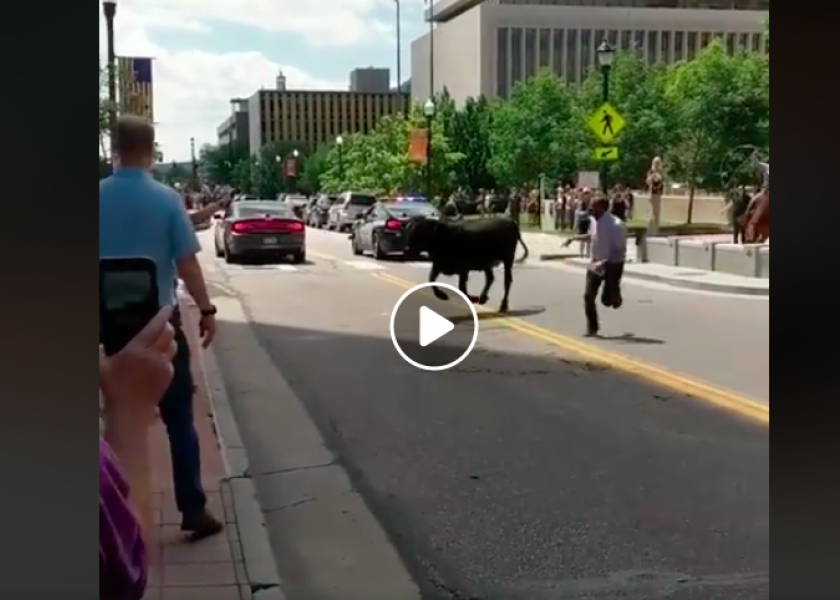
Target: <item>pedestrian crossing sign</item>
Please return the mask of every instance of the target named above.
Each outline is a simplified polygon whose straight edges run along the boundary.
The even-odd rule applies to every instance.
[[[626,123],[622,117],[618,112],[610,103],[606,102],[599,107],[591,116],[588,121],[588,125],[600,142],[604,144],[610,144],[624,128]]]

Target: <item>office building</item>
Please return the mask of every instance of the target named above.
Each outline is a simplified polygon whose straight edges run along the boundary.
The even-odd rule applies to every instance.
[[[386,93],[390,91],[390,70],[386,68],[379,68],[369,67],[354,69],[350,74],[350,91],[361,93]]]
[[[637,47],[649,62],[672,62],[692,57],[715,37],[722,37],[729,51],[733,53],[741,49],[764,53],[769,49],[763,35],[765,20],[769,13],[769,0],[438,0],[425,14],[434,24],[434,31],[414,41],[411,48],[412,98],[422,101],[430,96],[432,81],[435,93],[447,88],[455,100],[460,102],[471,96],[507,97],[514,84],[533,75],[542,68],[549,68],[570,83],[579,83],[596,63],[595,49],[605,39],[618,49]]]
[[[217,144],[220,146],[226,146],[232,143],[237,146],[249,147],[249,124],[248,103],[248,99],[231,99],[231,115],[226,118],[217,128]]]
[[[370,93],[347,91],[261,90],[249,97],[247,106],[248,112],[250,150],[254,155],[265,145],[281,141],[299,143],[301,148],[314,148],[322,144],[333,142],[337,136],[358,132],[366,133],[372,130],[382,117],[405,112],[409,106],[409,95],[390,91],[379,93]]]

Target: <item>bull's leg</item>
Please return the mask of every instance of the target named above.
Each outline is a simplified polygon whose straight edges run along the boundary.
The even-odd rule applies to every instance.
[[[509,296],[512,280],[513,260],[509,259],[504,262],[503,267],[504,271],[503,275],[504,293],[503,299],[498,312],[505,313],[509,311]]]
[[[461,292],[472,302],[477,302],[478,300],[475,296],[471,296],[468,292],[468,283],[469,271],[464,271],[459,274],[459,278],[458,287]]]
[[[483,305],[487,303],[489,299],[489,291],[491,287],[495,280],[494,274],[492,268],[487,268],[484,270],[485,280],[485,284],[480,295],[478,299],[478,304]]]
[[[438,286],[433,286],[432,289],[435,296],[440,300],[448,300],[448,295]],[[429,277],[429,282],[435,282],[441,273],[436,267],[433,262],[430,272]]]

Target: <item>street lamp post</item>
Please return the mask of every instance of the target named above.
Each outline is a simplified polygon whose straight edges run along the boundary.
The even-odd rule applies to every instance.
[[[601,69],[602,77],[602,99],[604,103],[609,102],[609,81],[611,68],[615,54],[615,49],[611,46],[607,40],[604,40],[596,50],[598,62]],[[602,162],[601,167],[601,174],[600,176],[602,189],[606,195],[608,188],[607,173],[608,175],[607,162]]]
[[[436,107],[433,100],[430,98],[424,103],[423,110],[427,122],[426,139],[426,198],[430,203],[432,200],[432,125]]]
[[[289,169],[287,166],[287,173],[292,180],[291,191],[293,192],[297,192],[297,180],[298,158],[300,154],[298,150],[294,149],[291,154],[294,160],[294,169]]]
[[[116,71],[115,41],[114,38],[114,22],[116,11],[116,0],[104,0],[102,5],[106,22],[107,42],[107,75],[109,108],[108,109],[109,119],[110,153],[112,169],[114,162],[115,132],[117,116]]]
[[[344,176],[343,153],[343,146],[344,140],[342,135],[337,136],[335,141],[337,146],[338,156],[339,177],[341,181],[342,187],[344,184]]]
[[[282,171],[283,167],[283,158],[279,155],[275,155],[276,169],[276,176],[278,191],[283,187],[283,175]]]

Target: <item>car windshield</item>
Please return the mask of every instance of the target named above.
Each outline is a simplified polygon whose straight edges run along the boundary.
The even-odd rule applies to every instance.
[[[274,204],[270,205],[263,205],[241,206],[238,208],[237,217],[251,217],[267,215],[276,218],[294,218],[294,215],[288,207],[282,204]]]
[[[438,212],[434,206],[428,203],[412,202],[398,202],[385,204],[386,209],[392,214],[405,216],[409,217],[414,216],[434,216],[438,215]]]
[[[366,207],[373,206],[377,201],[374,196],[366,195],[357,195],[353,194],[350,198],[347,205],[354,206],[362,206]]]

